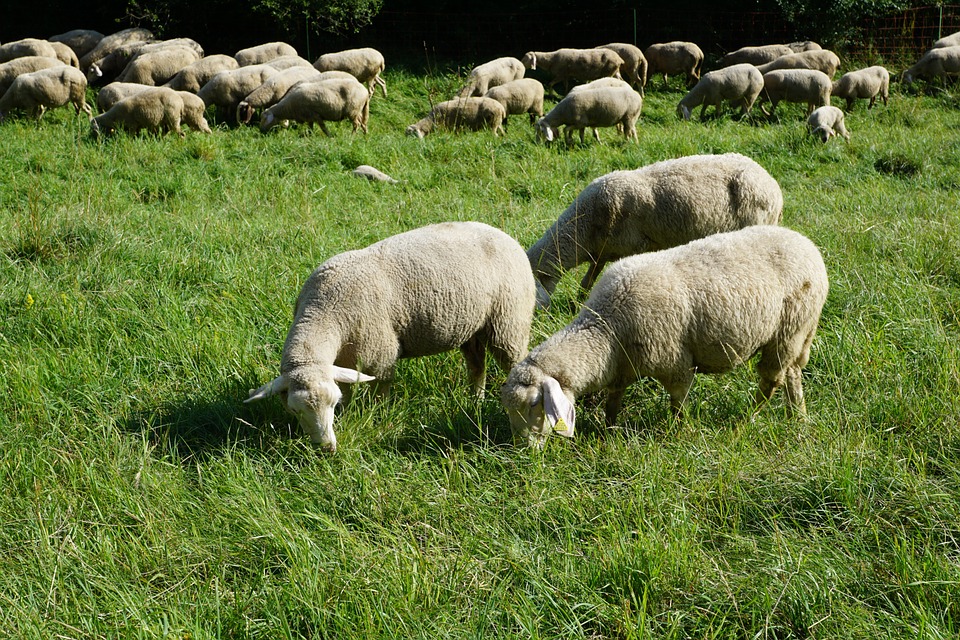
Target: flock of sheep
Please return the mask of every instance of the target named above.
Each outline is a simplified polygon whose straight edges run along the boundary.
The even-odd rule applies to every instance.
[[[585,392],[606,391],[606,424],[615,424],[627,386],[642,376],[657,379],[668,392],[673,412],[679,415],[696,373],[725,373],[759,354],[757,408],[783,385],[789,411],[805,412],[801,379],[829,286],[821,254],[809,239],[780,225],[784,198],[777,181],[752,159],[732,154],[688,156],[601,176],[588,185],[528,251],[502,231],[477,222],[450,222],[422,227],[331,258],[313,272],[299,294],[277,378],[250,393],[247,403],[278,394],[315,445],[335,452],[334,411],[354,383],[375,382],[380,393],[388,392],[397,360],[461,349],[474,393],[483,394],[487,351],[509,373],[500,395],[517,443],[541,447],[550,433],[572,437],[576,426],[575,399]],[[69,104],[90,115],[93,136],[120,129],[181,132],[181,125],[209,133],[205,112],[212,106],[239,125],[250,123],[258,111],[263,131],[287,120],[315,124],[346,120],[365,132],[375,87],[386,97],[383,56],[369,48],[323,55],[311,64],[285,43],[269,43],[227,55],[204,56],[199,44],[187,38],[156,42],[146,29],[129,29],[107,36],[83,30],[0,45],[0,116],[19,108],[39,119],[45,109]],[[811,42],[743,48],[725,55],[718,69],[701,75],[704,54],[694,43],[672,42],[641,49],[621,42],[596,48],[527,53],[522,59],[503,57],[475,67],[456,96],[437,104],[406,132],[422,138],[437,128],[501,130],[509,114],[527,114],[545,141],[603,127],[617,127],[627,139],[634,139],[648,77],[682,75],[691,88],[676,107],[679,118],[690,119],[693,109],[730,103],[749,113],[754,103],[796,102],[808,105],[810,130],[825,141],[834,134],[848,138],[841,109],[829,105],[831,95],[845,99],[848,110],[856,99],[888,101],[889,73],[880,66],[849,72],[834,82],[840,59]],[[580,286],[589,296],[567,326],[529,351],[531,324],[537,307],[545,308],[562,274],[585,262],[590,264]],[[904,82],[960,74],[960,33],[941,41],[903,74]],[[544,90],[579,82],[545,115]],[[107,83],[98,91],[96,118],[84,100],[88,82]],[[529,68],[550,76],[547,86],[524,75]],[[387,178],[369,166],[360,175]]]

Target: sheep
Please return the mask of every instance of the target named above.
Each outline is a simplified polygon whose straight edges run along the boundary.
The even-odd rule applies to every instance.
[[[58,51],[49,41],[33,38],[26,38],[16,41],[8,42],[0,46],[0,62],[7,62],[16,58],[28,56],[40,56],[60,59]]]
[[[239,65],[233,56],[221,54],[206,56],[182,69],[163,85],[175,90],[195,93],[214,76],[221,71],[237,69]]]
[[[360,165],[351,172],[353,176],[367,179],[368,181],[377,182],[384,182],[394,184],[398,183],[398,181],[387,174],[369,165]]]
[[[599,127],[622,126],[625,139],[638,141],[636,126],[642,107],[643,98],[625,83],[618,87],[602,87],[571,91],[545,116],[536,123],[538,134],[549,143],[555,140],[559,126],[565,126],[565,140],[571,143],[573,131],[579,131],[581,143],[583,141],[584,129],[588,127]],[[594,132],[599,142],[599,136]]]
[[[635,170],[615,171],[595,179],[575,199],[527,253],[538,284],[538,304],[546,309],[562,273],[588,261],[589,267],[581,283],[582,292],[588,292],[606,263],[630,255],[669,248],[715,233],[730,231],[752,225],[778,225],[782,217],[783,197],[779,184],[765,169],[751,159],[736,153],[719,155],[696,155],[658,162]]]
[[[206,105],[198,96],[191,92],[181,91],[176,91],[184,104],[181,117],[181,123],[199,132],[208,133],[212,132],[205,118]],[[132,83],[113,82],[100,89],[97,98],[97,105],[101,113],[108,111],[119,101],[152,88],[154,86]]]
[[[691,87],[699,80],[704,56],[703,52],[696,44],[691,42],[674,41],[665,43],[659,43],[651,45],[643,52],[648,64],[647,78],[656,74],[662,74],[666,85],[668,75],[679,74],[686,74],[686,86]]]
[[[746,46],[728,53],[722,57],[719,64],[721,68],[744,63],[748,63],[754,65],[764,64],[772,61],[784,55],[794,53],[793,49],[788,45],[780,44],[769,44],[771,45],[753,46]]]
[[[131,59],[117,78],[119,82],[135,83],[156,86],[161,85],[172,79],[177,73],[187,66],[198,61],[202,58],[202,54],[198,54],[194,48],[188,46],[172,45],[149,50],[145,47],[136,56]]]
[[[467,98],[457,98],[434,105],[428,115],[406,128],[406,134],[422,139],[436,128],[441,128],[455,131],[466,128],[476,131],[484,129],[491,129],[495,135],[504,133],[502,124],[507,116],[506,108],[499,102],[491,98],[481,97],[471,97]]]
[[[502,57],[477,66],[471,70],[466,85],[458,92],[457,97],[467,97],[484,96],[492,88],[523,78],[525,70],[523,63],[514,57]]]
[[[385,99],[387,95],[386,83],[381,76],[385,68],[384,56],[374,48],[359,48],[324,54],[315,61],[313,66],[319,71],[345,71],[352,74],[362,83],[366,83],[372,97],[376,86],[380,87]]]
[[[88,29],[77,29],[52,36],[46,39],[51,43],[56,42],[61,42],[70,47],[78,58],[81,58],[93,49],[105,36],[101,33],[97,31]]]
[[[544,87],[540,82],[532,78],[521,78],[494,87],[488,90],[483,96],[497,101],[503,106],[507,115],[528,113],[532,125],[538,117],[543,117]],[[504,118],[504,126],[506,126],[506,118]]]
[[[939,39],[933,43],[931,49],[943,48],[960,45],[960,32],[954,33]]]
[[[90,84],[103,83],[108,83],[118,78],[132,59],[150,43],[146,41],[133,41],[116,46],[109,54],[86,68],[87,79]]]
[[[850,136],[845,127],[844,120],[844,114],[842,110],[833,106],[821,106],[813,111],[807,119],[807,126],[811,134],[820,138],[822,142],[826,143],[830,137],[838,135],[842,136],[845,140],[849,141]]]
[[[709,236],[672,249],[624,258],[611,266],[600,280],[576,318],[539,345],[511,370],[501,390],[501,401],[507,411],[516,442],[542,448],[551,431],[566,437],[575,436],[575,399],[583,393],[606,390],[605,425],[615,426],[627,385],[644,376],[657,380],[667,390],[674,419],[680,419],[696,373],[727,373],[759,353],[754,416],[780,385],[785,386],[787,412],[806,416],[801,378],[828,292],[828,277],[820,252],[810,240],[796,231],[776,226],[756,226]]]
[[[615,77],[621,80],[620,69],[624,63],[623,59],[611,49],[578,49],[565,48],[549,52],[529,51],[522,57],[524,67],[533,70],[541,69],[552,77],[546,87],[551,89],[559,82],[563,81],[567,86],[570,81],[584,82],[605,77]]]
[[[483,395],[485,379],[485,351],[489,351],[501,367],[508,370],[526,354],[534,307],[534,281],[521,246],[506,233],[479,222],[447,222],[423,227],[384,239],[366,248],[335,255],[317,268],[305,282],[295,305],[294,320],[284,344],[279,377],[251,392],[245,402],[253,402],[278,394],[314,444],[334,453],[338,444],[333,428],[334,408],[342,396],[337,384],[378,380],[378,391],[385,396],[393,379],[397,360],[436,354],[459,348],[466,361],[470,386],[476,395]]]
[[[267,132],[279,122],[289,120],[308,123],[312,127],[315,122],[327,137],[331,135],[324,122],[347,120],[352,121],[354,134],[360,128],[366,135],[368,128],[370,94],[366,87],[354,78],[347,79],[334,79],[305,83],[293,88],[277,103],[264,111],[261,117],[260,128],[262,132]]]
[[[39,121],[45,110],[72,103],[78,114],[82,111],[88,115],[92,115],[92,110],[85,100],[87,84],[84,74],[74,67],[63,65],[39,70],[17,76],[0,99],[0,122],[11,109],[23,109]]]
[[[806,40],[808,41],[799,41],[790,43],[787,45],[793,52],[798,53],[808,51],[820,50],[822,49],[821,45],[813,41]]]
[[[279,102],[287,93],[293,87],[304,82],[338,78],[354,79],[352,75],[345,72],[319,72],[311,66],[306,68],[297,66],[289,68],[279,72],[269,78],[262,84],[247,95],[239,104],[237,108],[237,122],[247,124],[252,120],[254,112],[259,109],[265,109]]]
[[[115,104],[121,100],[150,88],[150,85],[135,83],[112,82],[104,86],[98,91],[96,104],[99,111],[102,113],[108,110]]]
[[[704,74],[696,85],[684,97],[677,106],[677,114],[685,120],[690,120],[692,109],[701,104],[700,119],[704,118],[706,108],[710,105],[715,106],[715,116],[720,115],[724,101],[729,101],[733,104],[740,104],[743,116],[750,111],[764,85],[763,76],[756,67],[748,63],[729,66]]]
[[[624,62],[621,66],[620,71],[621,77],[637,90],[643,96],[647,77],[648,63],[642,51],[634,45],[626,43],[608,43],[597,48],[609,49],[617,53],[622,58]]]
[[[104,113],[91,120],[91,137],[96,138],[105,133],[109,134],[121,128],[135,134],[142,129],[157,134],[173,131],[180,137],[184,135],[180,127],[184,109],[183,99],[179,93],[167,87],[149,87],[144,90],[119,101]]]
[[[816,107],[830,105],[830,94],[832,83],[829,77],[821,71],[809,69],[783,69],[763,73],[764,87],[759,97],[759,102],[764,113],[772,118],[777,105],[781,101],[801,103],[806,103],[808,116]],[[766,100],[770,100],[771,108],[769,112],[762,105]]]
[[[56,53],[56,58],[65,64],[79,69],[79,61],[75,52],[66,44],[59,42],[49,42],[50,45]]]
[[[271,42],[247,48],[238,51],[233,55],[241,67],[262,64],[270,60],[283,56],[298,56],[297,51],[293,46],[283,42]]]
[[[134,42],[147,42],[152,41],[154,36],[149,30],[137,27],[127,29],[105,36],[88,52],[80,57],[80,69],[86,72],[101,61],[120,46]]]
[[[206,106],[202,99],[194,93],[183,91],[176,91],[183,102],[184,106],[181,119],[181,123],[192,129],[204,133],[212,133],[208,123],[205,117]]]
[[[833,51],[820,49],[788,54],[780,57],[767,64],[758,65],[758,69],[764,74],[770,71],[785,69],[813,69],[821,71],[831,78],[835,75],[840,65],[839,57]]]
[[[0,64],[0,97],[7,90],[17,76],[48,68],[63,66],[65,65],[58,59],[41,56],[27,56],[18,58]]]
[[[241,66],[237,68],[220,72],[203,85],[197,94],[207,106],[215,105],[227,117],[234,117],[240,102],[254,90],[280,71],[268,65],[260,64],[258,65]]]
[[[313,68],[312,63],[298,55],[285,55],[269,60],[263,63],[280,71],[286,70],[294,67]]]
[[[904,85],[910,85],[918,78],[922,78],[930,82],[937,78],[945,80],[949,76],[955,76],[960,75],[960,46],[949,46],[929,50],[913,65],[903,72],[902,81]]]
[[[845,99],[847,112],[853,109],[855,99],[869,99],[868,110],[873,107],[878,96],[882,100],[884,105],[888,105],[890,74],[883,66],[873,66],[866,68],[846,73],[837,81],[832,84],[831,96]]]

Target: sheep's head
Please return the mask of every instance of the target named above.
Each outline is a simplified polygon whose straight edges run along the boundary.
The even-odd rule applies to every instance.
[[[538,137],[543,138],[547,143],[551,142],[556,138],[556,130],[546,122],[545,118],[541,118],[536,125]]]
[[[685,121],[689,121],[692,113],[690,109],[686,105],[682,104],[678,104],[677,111],[677,115]]]
[[[101,129],[96,119],[95,118],[90,120],[90,132],[91,136],[95,139],[99,138],[101,134]]]
[[[821,140],[821,142],[825,143],[833,136],[837,133],[830,127],[826,125],[820,125],[812,130],[812,134],[817,137]]]
[[[575,411],[572,394],[564,391],[557,380],[543,374],[538,369],[521,364],[513,368],[501,391],[501,399],[510,420],[514,441],[518,445],[525,445],[541,449],[551,432],[562,436],[573,438],[575,431]]]
[[[420,139],[424,139],[424,133],[417,124],[410,124],[406,129],[406,135],[410,136],[414,136]]]
[[[261,116],[260,125],[260,130],[263,132],[269,131],[276,124],[277,120],[274,114],[271,109],[267,109]]]
[[[102,70],[97,64],[93,64],[89,69],[86,76],[88,82],[94,82],[102,78],[103,74]]]
[[[287,410],[297,417],[302,429],[310,438],[312,443],[331,453],[336,451],[337,442],[333,427],[335,408],[343,395],[336,383],[352,383],[373,381],[374,378],[351,369],[333,366],[310,365],[296,368],[283,374],[256,390],[251,390],[245,404],[279,394]]]
[[[532,70],[536,70],[536,53],[532,51],[525,53],[521,61],[524,67]]]

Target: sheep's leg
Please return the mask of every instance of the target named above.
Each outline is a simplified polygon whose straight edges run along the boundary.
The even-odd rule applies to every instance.
[[[485,350],[484,343],[477,333],[465,342],[460,348],[465,360],[468,372],[468,380],[473,391],[476,396],[482,397],[484,393],[485,373]]]
[[[806,409],[802,386],[801,367],[794,365],[787,369],[785,377],[785,390],[788,410],[792,413],[797,413],[802,416],[806,416]]]
[[[317,122],[318,125],[322,132],[328,137],[332,137],[332,136],[326,127],[325,122],[321,120]]]
[[[694,370],[690,369],[685,374],[675,378],[669,379],[659,379],[660,383],[664,386],[670,396],[671,410],[674,418],[678,420],[682,418],[683,412],[683,406],[693,382],[694,376]]]
[[[580,284],[581,290],[580,297],[585,297],[591,290],[596,280],[608,261],[605,257],[601,257],[595,260],[591,260],[589,263],[588,269]]]
[[[596,140],[598,144],[602,144],[598,128],[594,126],[593,131],[593,133]],[[583,142],[583,130],[581,130],[581,142]]]
[[[622,407],[622,403],[626,388],[612,388],[608,390],[605,406],[605,425],[609,428],[616,426],[616,420]]]
[[[854,98],[846,98],[846,111],[848,112],[852,111],[854,104]],[[871,98],[868,105],[868,109],[872,109],[875,99]]]

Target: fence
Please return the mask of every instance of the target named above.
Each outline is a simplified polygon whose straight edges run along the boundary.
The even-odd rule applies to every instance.
[[[930,47],[935,40],[960,30],[960,5],[944,5],[939,7],[933,6],[909,9],[899,14],[871,20],[866,22],[862,31],[864,37],[863,42],[867,52],[886,60],[911,60],[917,58]]]

